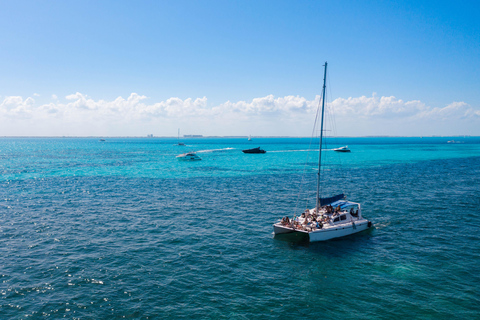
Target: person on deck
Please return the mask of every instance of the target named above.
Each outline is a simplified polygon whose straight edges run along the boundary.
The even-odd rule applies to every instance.
[[[332,212],[332,207],[329,205],[327,205],[326,210],[327,210],[327,214],[331,214]]]

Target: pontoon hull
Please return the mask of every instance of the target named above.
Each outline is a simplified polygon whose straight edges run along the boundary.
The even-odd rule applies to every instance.
[[[302,230],[289,228],[284,226],[279,223],[273,225],[275,234],[300,233],[308,234],[309,242],[313,242],[324,241],[336,238],[338,238],[350,235],[367,230],[372,225],[368,220],[364,220],[359,222],[355,222],[355,227],[350,223],[340,225],[332,227],[330,227],[309,231]]]
[[[306,231],[289,228],[284,226],[280,224],[275,224],[273,225],[274,229],[274,233],[277,234],[283,234],[299,232],[303,233],[307,233]]]
[[[368,229],[368,221],[364,221],[366,222],[355,223],[355,229],[351,224],[348,226],[339,226],[335,228],[321,229],[309,232],[309,238],[310,242],[324,241],[332,239],[346,236],[354,234]]]

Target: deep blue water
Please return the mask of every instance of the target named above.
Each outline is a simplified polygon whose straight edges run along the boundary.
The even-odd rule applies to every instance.
[[[318,148],[309,138],[255,138],[250,143],[246,139],[208,138],[185,140],[187,147],[174,146],[176,139],[110,138],[103,142],[93,138],[0,138],[0,319],[161,319],[165,318],[194,319],[479,319],[480,312],[480,137],[431,138],[348,138],[329,140],[326,149],[324,194],[345,192],[349,199],[362,203],[363,215],[374,222],[374,229],[347,238],[311,244],[272,237],[272,222],[314,205],[316,153],[307,150]],[[203,158],[198,162],[180,162],[174,156],[193,149]],[[241,149],[259,146],[268,151],[263,155],[245,155]],[[349,155],[336,153],[329,149],[347,144],[352,151]]]

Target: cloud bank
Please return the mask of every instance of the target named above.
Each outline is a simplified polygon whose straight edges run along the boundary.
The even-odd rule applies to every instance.
[[[320,97],[311,100],[298,96],[275,97],[271,95],[253,99],[249,101],[227,102],[214,106],[210,106],[206,97],[193,99],[170,98],[164,101],[152,102],[146,96],[133,93],[127,98],[119,97],[110,101],[93,99],[84,94],[78,92],[59,99],[56,95],[52,95],[49,103],[37,103],[38,94],[26,98],[15,96],[0,97],[0,136],[143,136],[150,134],[161,136],[174,136],[178,127],[186,134],[221,135],[237,135],[310,136]],[[374,94],[370,97],[363,96],[359,97],[337,98],[327,105],[330,110],[334,110],[338,134],[354,136],[371,135],[480,135],[480,108],[472,106],[464,102],[453,102],[441,107],[431,107],[418,100],[406,101],[393,96],[387,97]]]

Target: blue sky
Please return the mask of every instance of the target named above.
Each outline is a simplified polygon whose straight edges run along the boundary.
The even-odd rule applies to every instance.
[[[314,110],[321,90],[324,61],[329,63],[328,99],[338,111],[338,135],[480,135],[480,6],[478,2],[430,1],[210,1],[20,1],[0,1],[0,136],[19,135],[137,135],[175,135],[178,127],[186,134],[225,135],[283,135],[308,136],[311,130]]]

